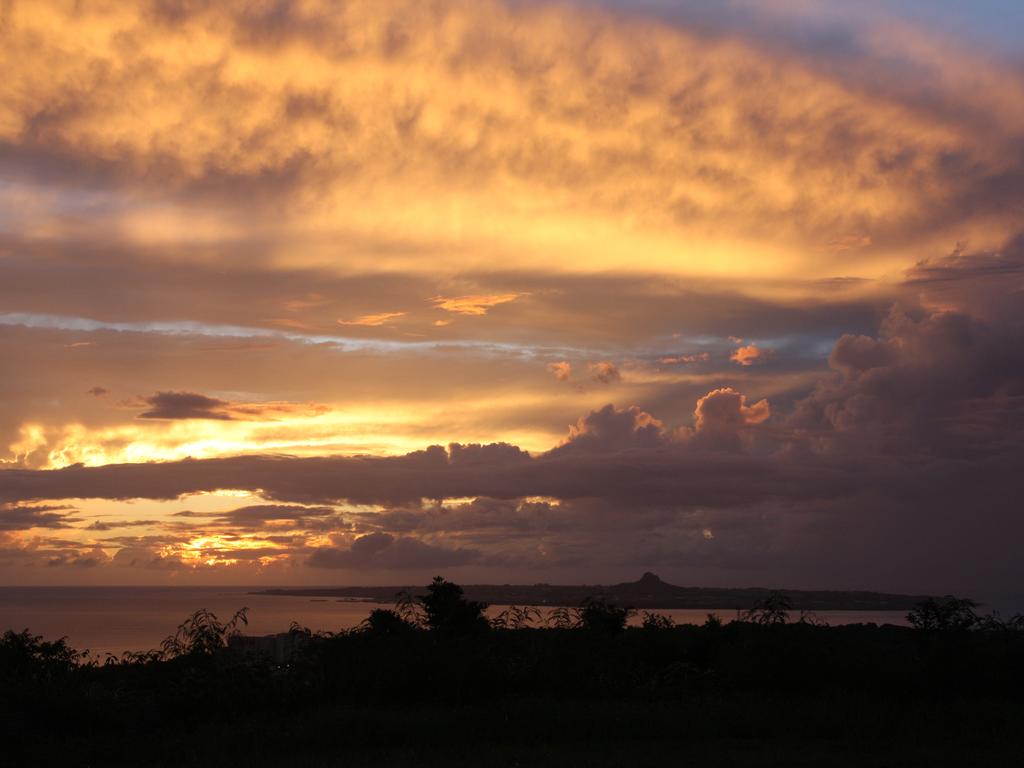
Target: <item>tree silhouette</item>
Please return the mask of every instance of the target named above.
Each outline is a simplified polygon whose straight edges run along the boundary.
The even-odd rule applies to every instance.
[[[643,613],[642,626],[644,629],[657,630],[671,629],[675,627],[675,623],[672,618],[667,615],[646,611]]]
[[[19,633],[8,630],[0,637],[0,679],[21,675],[28,675],[48,677],[69,672],[88,660],[88,651],[78,651],[68,645],[66,636],[54,641],[46,641],[40,636],[32,635],[27,629]]]
[[[979,627],[990,632],[1024,632],[1024,614],[1016,614],[1004,620],[999,612],[993,612],[985,616],[979,617]]]
[[[174,634],[165,639],[161,645],[161,653],[164,658],[173,658],[183,656],[209,656],[226,647],[230,637],[240,634],[240,625],[247,625],[248,608],[242,608],[235,613],[231,620],[225,623],[220,622],[215,614],[205,609],[198,610],[182,623]]]
[[[394,612],[404,621],[410,625],[416,627],[423,627],[426,623],[426,619],[423,607],[418,599],[405,589],[395,594],[395,602]]]
[[[977,604],[972,600],[948,595],[941,598],[929,598],[917,604],[906,616],[908,622],[916,629],[924,631],[943,631],[971,629],[979,624],[979,618],[975,611]]]
[[[447,581],[438,575],[427,588],[427,594],[419,598],[425,613],[425,622],[430,629],[462,634],[486,630],[490,625],[483,614],[487,607],[485,603],[465,600],[462,586]]]
[[[789,613],[793,608],[792,602],[787,595],[779,591],[772,591],[762,600],[756,601],[754,607],[742,614],[742,620],[762,625],[775,625],[784,624],[788,621]]]

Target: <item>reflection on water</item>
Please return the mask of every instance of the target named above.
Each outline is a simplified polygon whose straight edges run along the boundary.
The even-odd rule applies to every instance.
[[[249,594],[249,588],[227,587],[196,588],[182,587],[93,587],[71,588],[30,587],[26,588],[0,588],[0,631],[26,629],[50,639],[66,635],[71,646],[99,653],[154,649],[185,618],[199,608],[209,609],[222,618],[228,618],[240,607],[250,608],[247,634],[268,634],[286,631],[293,621],[314,630],[336,631],[357,626],[377,604],[360,601]],[[906,624],[903,611],[822,611],[814,613],[817,618],[833,625],[853,623]],[[703,624],[709,610],[673,609],[654,611],[669,616],[678,623]],[[727,623],[738,615],[736,609],[711,610]],[[500,612],[502,606],[491,606],[490,616]],[[641,617],[635,616],[632,623],[640,623]]]

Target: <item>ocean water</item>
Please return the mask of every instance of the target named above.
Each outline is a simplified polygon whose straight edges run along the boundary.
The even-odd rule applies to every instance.
[[[293,621],[314,630],[336,631],[357,626],[377,604],[342,600],[288,596],[250,594],[256,587],[0,587],[0,631],[26,629],[49,640],[65,636],[73,647],[99,655],[156,648],[186,617],[203,607],[225,620],[240,608],[247,606],[249,623],[244,634],[261,635],[286,631]],[[855,623],[906,624],[904,611],[821,611],[814,615],[832,625]],[[710,611],[727,622],[737,616],[736,609],[702,610],[659,610],[679,623],[702,624]],[[503,606],[492,606],[488,612],[493,615],[501,611]]]

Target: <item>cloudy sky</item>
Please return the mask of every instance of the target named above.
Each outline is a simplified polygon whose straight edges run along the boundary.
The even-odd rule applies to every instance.
[[[409,583],[438,573],[472,582],[612,582],[651,570],[676,583],[999,593],[1024,580],[1020,468],[1024,459],[1024,60],[1019,2],[839,2],[835,0],[615,0],[584,2],[457,0],[37,0],[0,2],[0,554],[0,584],[274,584]]]

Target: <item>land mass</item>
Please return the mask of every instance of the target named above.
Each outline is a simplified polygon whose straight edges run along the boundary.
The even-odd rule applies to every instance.
[[[609,585],[556,585],[541,583],[530,585],[464,585],[466,599],[499,605],[580,606],[589,599],[596,598],[639,609],[749,609],[774,591],[785,593],[796,610],[858,610],[869,611],[908,610],[927,597],[922,595],[893,594],[865,591],[775,590],[766,588],[722,588],[677,586],[664,581],[648,571],[638,581]],[[258,591],[252,594],[359,600],[378,603],[392,603],[398,593],[405,592],[419,596],[424,590],[423,586],[344,586],[338,587],[284,588]]]

